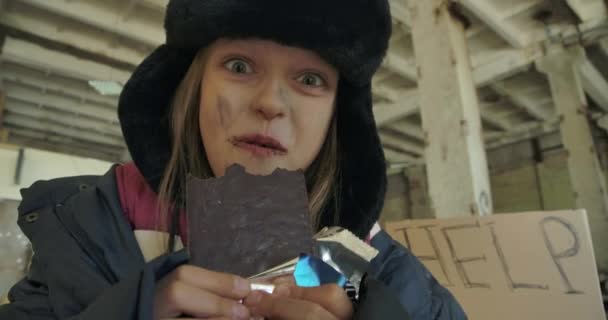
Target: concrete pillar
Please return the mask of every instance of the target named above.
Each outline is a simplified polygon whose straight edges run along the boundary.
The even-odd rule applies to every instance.
[[[4,127],[3,122],[4,114],[6,103],[6,97],[5,93],[3,89],[0,89],[0,143],[7,143],[8,141],[8,129]]]
[[[584,49],[579,46],[551,53],[537,62],[537,67],[548,76],[555,106],[560,118],[560,130],[563,143],[568,154],[567,165],[577,207],[586,209],[588,215],[597,263],[600,268],[608,271],[608,200],[603,172],[600,166],[587,115],[587,103],[578,69],[580,63],[584,62],[585,56]]]
[[[463,23],[451,15],[450,0],[411,0],[410,6],[413,43],[418,69],[419,98],[423,125],[427,144],[425,151],[431,209],[435,217],[443,218],[467,215],[482,215],[491,214],[493,209],[486,156],[483,141],[479,106],[467,48]]]
[[[6,105],[6,95],[4,90],[0,88],[0,127],[2,127],[4,114],[5,109]]]

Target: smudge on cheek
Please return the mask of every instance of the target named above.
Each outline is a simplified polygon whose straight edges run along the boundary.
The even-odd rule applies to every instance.
[[[222,96],[219,96],[217,102],[217,110],[219,114],[219,118],[220,124],[223,128],[225,128],[229,127],[231,119],[231,105],[228,99]]]

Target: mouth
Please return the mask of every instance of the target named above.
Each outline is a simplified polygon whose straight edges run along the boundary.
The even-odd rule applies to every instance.
[[[277,140],[271,137],[258,134],[248,134],[250,135],[245,135],[234,137],[231,141],[234,146],[245,149],[252,152],[254,155],[264,156],[283,155],[287,153],[287,149]]]

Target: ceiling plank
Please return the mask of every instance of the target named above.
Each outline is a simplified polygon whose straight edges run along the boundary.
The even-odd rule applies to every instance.
[[[489,105],[480,104],[480,106],[481,116],[482,120],[495,127],[503,131],[507,131],[511,130],[513,126],[510,122],[510,121],[501,117],[500,116],[486,110],[485,110]]]
[[[68,113],[54,108],[42,107],[21,101],[8,98],[7,101],[7,105],[6,110],[14,114],[40,119],[44,119],[50,122],[67,127],[78,129],[85,131],[90,131],[114,137],[118,139],[122,139],[122,132],[119,125],[115,123],[111,123],[95,120],[87,117],[83,117],[72,113]]]
[[[606,6],[605,1],[601,0],[566,0],[571,9],[576,13],[580,20],[584,22],[594,20],[605,19],[607,15],[607,10]]]
[[[76,20],[96,27],[140,42],[150,46],[157,46],[164,42],[164,38],[163,25],[162,21],[152,21],[146,22],[140,19],[121,19],[121,11],[108,8],[108,2],[104,1],[81,1],[59,0],[52,1],[44,0],[19,0],[21,1],[56,14]]]
[[[536,7],[542,6],[545,2],[545,0],[527,0],[520,2],[514,2],[510,3],[509,7],[505,9],[506,8],[501,8],[501,11],[504,17],[512,17],[518,15],[522,13],[530,10]]]
[[[605,131],[608,132],[608,114],[605,114],[605,115],[598,117],[595,121],[597,125]]]
[[[415,137],[413,137],[405,132],[406,130],[396,128],[392,126],[386,126],[379,130],[380,134],[388,135],[395,138],[400,139],[398,140],[406,142],[413,148],[423,148],[424,144],[425,144],[424,139],[421,140]]]
[[[607,58],[608,56],[608,38],[602,38],[598,43],[598,45],[600,49]]]
[[[393,132],[388,132],[385,130],[380,130],[380,137],[382,144],[393,146],[397,146],[406,152],[412,155],[419,157],[424,154],[424,147],[410,141],[404,138],[397,135]]]
[[[481,20],[513,47],[518,48],[526,47],[531,41],[531,36],[522,32],[513,24],[507,21],[508,17],[504,17],[499,13],[497,8],[493,6],[491,1],[483,0],[456,0]]]
[[[495,81],[501,80],[522,71],[529,69],[535,61],[535,60],[543,55],[542,47],[537,44],[532,44],[525,47],[519,48],[496,50],[488,50],[480,54],[476,54],[471,63],[473,67],[473,76],[477,87],[483,87]],[[415,57],[406,58],[404,54],[398,54],[393,50],[389,50],[382,66],[412,82],[417,82],[417,66],[415,61]]]
[[[107,106],[109,108],[116,108],[118,104],[118,97],[103,96],[97,92],[84,81],[62,77],[48,73],[44,73],[36,70],[15,64],[11,64],[4,62],[0,67],[0,80],[8,81],[40,89],[42,91],[50,91],[75,98],[75,99],[89,101],[98,104]]]
[[[88,102],[83,102],[60,95],[42,91],[6,81],[4,84],[7,96],[14,99],[28,102],[32,104],[50,107],[68,113],[85,116],[109,123],[118,123],[118,118],[116,110]]]
[[[391,129],[396,130],[412,138],[424,143],[425,139],[424,132],[421,127],[415,124],[409,122],[405,120],[401,120],[403,121],[398,121],[394,122],[387,126],[384,126]]]
[[[406,148],[403,147],[400,143],[396,143],[386,142],[383,141],[381,144],[384,149],[384,150],[388,150],[393,152],[398,153],[404,156],[406,156],[412,159],[417,159],[418,157],[417,155]]]
[[[387,145],[383,145],[385,155],[386,159],[390,164],[399,163],[407,163],[416,164],[421,162],[421,160],[405,152],[398,146]]]
[[[410,25],[410,15],[409,10],[405,1],[399,0],[389,0],[391,10],[391,14],[393,18],[401,24],[403,31],[409,33]]]
[[[16,30],[21,30],[54,42],[63,44],[84,51],[93,52],[98,55],[125,62],[132,66],[138,65],[146,56],[147,50],[139,50],[125,45],[126,41],[122,41],[116,36],[112,36],[110,33],[85,25],[70,22],[55,18],[50,14],[31,9],[23,5],[23,8],[17,8],[10,10],[0,12],[0,20],[2,24],[10,27]]]
[[[90,143],[77,141],[71,138],[51,133],[47,133],[25,129],[11,128],[10,134],[8,142],[16,145],[55,152],[102,160],[113,162],[118,162],[120,158],[121,149],[107,149],[97,145],[93,149]]]
[[[386,68],[410,81],[417,82],[417,70],[416,65],[414,59],[408,59],[402,55],[397,54],[394,50],[389,50],[386,55],[382,65]]]
[[[485,61],[491,61],[483,64],[476,64],[473,60],[473,75],[477,87],[484,87],[496,81],[502,80],[522,71],[530,69],[535,60],[543,55],[540,46],[533,46],[521,49],[517,49],[501,50],[498,55],[489,59],[482,59]]]
[[[148,8],[155,10],[159,12],[165,12],[169,0],[137,0],[139,4],[140,4]]]
[[[502,80],[516,73],[530,68],[535,59],[543,54],[535,48],[526,48],[524,49],[514,49],[502,51],[497,58],[486,64],[480,65],[473,69],[473,75],[477,87],[482,87],[487,85],[496,81]],[[388,104],[379,104],[375,106],[374,111],[376,118],[376,125],[381,126],[403,117],[414,114],[418,112],[417,89],[409,89],[402,99],[397,102]],[[384,94],[388,94],[385,88],[381,90],[385,90]]]
[[[95,144],[99,144],[109,146],[122,147],[124,144],[123,139],[109,136],[105,136],[98,133],[85,131],[68,127],[47,121],[41,118],[35,118],[20,115],[9,112],[6,113],[4,123],[8,126],[13,125],[18,127],[39,130],[56,133],[65,136],[75,138]]]
[[[497,93],[506,97],[514,104],[519,107],[525,110],[529,114],[536,119],[541,121],[545,121],[549,120],[555,116],[553,113],[548,110],[541,107],[541,104],[533,100],[526,95],[520,93],[513,89],[508,87],[503,81],[493,83],[490,87],[497,92]]]
[[[123,84],[129,79],[130,73],[123,70],[116,69],[102,64],[82,59],[60,52],[47,49],[32,43],[9,37],[5,39],[1,57],[5,60],[20,64],[29,66],[83,80],[105,80],[116,81]]]
[[[404,94],[402,99],[397,102],[391,103],[376,104],[373,109],[376,125],[380,127],[392,121],[417,113],[419,109],[418,102],[418,97],[417,90],[411,90]]]
[[[418,90],[410,88],[394,89],[390,85],[386,84],[384,85],[373,86],[372,90],[374,94],[379,96],[391,102],[398,103],[401,101],[406,100],[413,94],[415,94]]]
[[[581,77],[582,85],[585,91],[600,108],[606,112],[608,112],[608,82],[599,71],[591,62],[587,57],[579,63],[579,72]]]
[[[23,128],[18,126],[11,126],[10,131],[10,136],[19,135],[34,140],[64,144],[70,144],[74,147],[84,149],[88,149],[100,151],[104,153],[119,154],[125,150],[126,150],[126,146],[120,146],[100,144],[94,144],[89,141],[67,136],[52,132],[48,132],[40,129]]]
[[[546,122],[532,122],[521,124],[512,129],[511,131],[494,135],[487,135],[484,140],[486,141],[485,146],[487,150],[491,150],[497,148],[510,144],[530,139],[555,132],[558,130],[558,120],[554,119]]]

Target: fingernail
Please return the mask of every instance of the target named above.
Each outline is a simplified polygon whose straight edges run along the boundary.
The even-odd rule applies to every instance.
[[[248,294],[250,291],[250,283],[248,280],[240,278],[236,277],[238,278],[235,278],[235,290],[237,294],[244,295]]]
[[[290,292],[289,286],[285,284],[280,284],[276,286],[274,292],[273,290],[273,294],[276,294],[282,296],[289,296]]]
[[[234,306],[232,311],[233,319],[242,320],[248,320],[249,318],[249,311],[245,306],[238,304]]]

